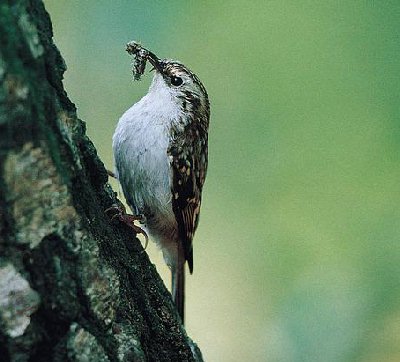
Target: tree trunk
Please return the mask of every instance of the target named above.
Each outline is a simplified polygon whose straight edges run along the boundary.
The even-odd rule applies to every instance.
[[[163,283],[131,229],[118,221],[111,221],[104,211],[117,202],[116,196],[108,184],[106,171],[85,131],[85,124],[77,118],[75,106],[68,98],[62,84],[62,76],[66,68],[62,58],[52,41],[52,28],[49,16],[40,0],[3,0],[0,4],[0,361],[202,361],[201,352],[187,336],[180,322],[170,296]]]

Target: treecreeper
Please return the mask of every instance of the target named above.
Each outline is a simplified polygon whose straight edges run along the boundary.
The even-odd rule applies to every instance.
[[[184,321],[185,282],[185,267],[186,261],[191,274],[193,270],[193,237],[199,222],[202,192],[207,170],[208,156],[208,135],[210,108],[207,91],[197,76],[178,60],[160,59],[153,53],[141,46],[138,42],[132,41],[127,44],[127,50],[134,58],[133,74],[136,81],[143,75],[147,60],[153,66],[154,74],[152,82],[147,94],[124,113],[120,118],[113,137],[113,148],[115,167],[115,176],[119,181],[128,204],[134,215],[129,215],[123,210],[119,210],[119,218],[128,224],[137,232],[141,232],[157,243],[162,250],[164,259],[171,271],[172,279],[171,293],[183,323]],[[140,222],[140,227],[133,224],[136,220]]]

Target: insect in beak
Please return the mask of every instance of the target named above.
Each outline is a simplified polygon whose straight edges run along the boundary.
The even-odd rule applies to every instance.
[[[139,80],[142,75],[143,75],[147,60],[151,63],[153,67],[150,71],[156,70],[162,73],[163,69],[163,63],[155,54],[141,46],[138,42],[132,41],[126,45],[126,51],[130,54],[134,56],[134,66],[132,70],[135,80]]]

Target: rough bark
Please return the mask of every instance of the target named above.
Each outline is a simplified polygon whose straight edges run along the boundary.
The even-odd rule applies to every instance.
[[[75,106],[68,98],[62,84],[63,73],[67,67],[52,41],[52,28],[49,16],[40,0],[2,0],[0,4],[0,361],[198,361],[202,359],[199,349],[187,336],[180,322],[169,294],[163,283],[131,229],[117,221],[112,221],[103,211],[117,202],[115,194],[107,183],[107,173],[92,144],[85,134],[85,124],[77,118]]]

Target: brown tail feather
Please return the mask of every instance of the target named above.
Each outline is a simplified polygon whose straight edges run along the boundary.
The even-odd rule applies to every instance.
[[[180,262],[176,269],[172,271],[172,297],[181,318],[182,324],[184,324],[185,294],[185,264]]]

